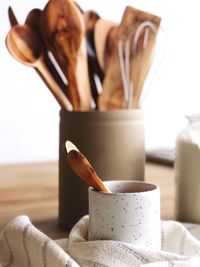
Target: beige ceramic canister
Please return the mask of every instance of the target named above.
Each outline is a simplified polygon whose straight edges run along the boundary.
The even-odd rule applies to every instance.
[[[187,222],[200,223],[200,115],[194,115],[189,117],[188,116],[189,124],[187,128],[182,131],[179,135],[177,139],[176,150],[175,171],[176,191],[176,214],[178,220]]]
[[[65,147],[66,140],[73,142],[86,157],[102,180],[129,180],[133,179],[142,181],[144,178],[144,164],[145,160],[144,139],[144,122],[143,111],[139,109],[133,110],[102,111],[80,112],[69,112],[61,109],[60,116],[59,173],[59,225],[69,230],[84,215],[88,214],[88,186],[78,177],[74,173],[68,165],[66,160]]]

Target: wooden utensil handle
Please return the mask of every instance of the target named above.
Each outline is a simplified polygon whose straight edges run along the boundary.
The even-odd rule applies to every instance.
[[[10,5],[8,9],[8,15],[11,28],[12,27],[18,24],[18,22],[14,13]]]
[[[54,96],[61,107],[62,108],[69,111],[72,111],[72,106],[68,99],[56,82],[54,78],[52,76],[44,60],[41,60],[37,62],[37,66],[36,67],[41,74],[44,78],[45,79],[47,84],[48,84],[48,87]]]

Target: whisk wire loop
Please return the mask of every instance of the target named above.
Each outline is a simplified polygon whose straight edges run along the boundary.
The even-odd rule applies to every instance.
[[[139,66],[139,70],[141,70],[142,66],[144,62],[144,51],[148,44],[150,29],[155,35],[156,33],[156,28],[154,24],[152,22],[148,21],[144,21],[135,29],[134,30],[134,35],[132,43],[132,49],[130,49],[131,41],[131,34],[130,32],[125,42],[125,55],[123,55],[123,43],[122,39],[119,40],[118,45],[118,55],[119,63],[121,74],[123,86],[124,97],[124,101],[126,105],[126,108],[131,109],[132,107],[134,89],[136,89],[135,86],[140,78],[140,71],[135,82],[135,85],[133,80],[130,81],[130,58],[136,55],[139,39],[144,31],[143,41],[142,46],[142,53],[140,62]]]

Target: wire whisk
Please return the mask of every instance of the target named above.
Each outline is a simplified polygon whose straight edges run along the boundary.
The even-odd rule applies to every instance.
[[[153,53],[151,53],[151,57],[149,57],[149,52],[148,48],[150,37],[150,31],[156,36],[156,27],[153,22],[148,21],[144,21],[131,33],[130,33],[125,42],[124,49],[123,48],[123,43],[122,39],[119,40],[118,45],[118,56],[123,87],[125,105],[127,109],[131,109],[133,107],[137,107],[139,102],[142,91],[143,84],[149,68],[151,64],[148,64],[149,58],[151,58]],[[139,45],[141,41],[142,36],[143,36],[141,48],[138,52]]]

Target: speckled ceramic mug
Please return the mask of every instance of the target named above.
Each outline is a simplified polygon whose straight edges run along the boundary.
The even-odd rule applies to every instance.
[[[117,180],[115,181],[108,181],[104,182],[111,191],[113,193],[105,193],[97,191],[90,187],[89,190],[89,240],[118,240],[124,242],[132,243],[138,246],[154,249],[160,249],[161,245],[161,232],[160,209],[160,189],[155,185],[143,182],[135,181]]]

